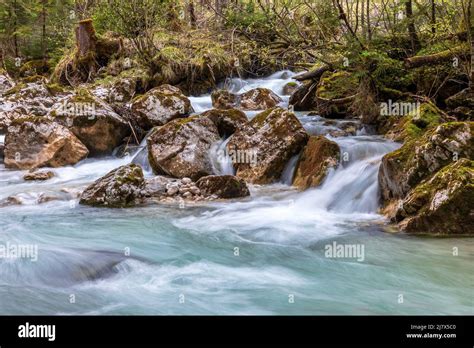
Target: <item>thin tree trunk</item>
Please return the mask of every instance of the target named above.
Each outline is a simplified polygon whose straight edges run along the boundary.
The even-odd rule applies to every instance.
[[[405,0],[405,5],[406,15],[408,22],[408,31],[410,39],[413,52],[414,53],[416,53],[420,48],[421,47],[419,39],[416,30],[414,21],[412,4],[412,0]]]
[[[372,37],[371,23],[370,18],[370,0],[367,0],[367,8],[366,6],[367,11],[366,15],[367,27],[367,35],[368,41],[371,41]]]
[[[196,18],[194,2],[193,0],[189,0],[188,8],[190,24],[192,28],[195,28],[196,26]]]
[[[470,51],[471,58],[470,71],[470,89],[473,94],[474,92],[474,18],[472,18],[474,14],[473,11],[473,7],[474,3],[473,0],[469,0],[468,3],[467,15],[468,19],[466,22],[467,27],[468,25],[467,31],[470,37],[470,46],[471,44]]]
[[[47,59],[46,52],[46,4],[47,0],[42,0],[42,11],[41,15],[42,21],[42,34],[41,41],[42,57],[45,63],[46,63]]]
[[[13,5],[14,18],[13,29],[14,32],[13,37],[14,47],[15,55],[18,59],[19,55],[18,40],[17,34],[18,24],[18,18],[17,0],[14,0]]]
[[[434,35],[436,32],[436,5],[435,0],[431,0],[431,26],[432,24],[431,30]]]

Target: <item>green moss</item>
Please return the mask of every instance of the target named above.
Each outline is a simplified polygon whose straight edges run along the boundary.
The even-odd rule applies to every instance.
[[[347,97],[352,95],[356,93],[359,83],[357,76],[346,71],[339,71],[334,73],[330,72],[325,72],[321,78],[318,88],[316,93],[318,97],[331,100],[332,99],[337,99]]]

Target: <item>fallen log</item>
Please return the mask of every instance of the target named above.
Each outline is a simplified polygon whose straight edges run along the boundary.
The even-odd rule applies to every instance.
[[[294,77],[293,78],[298,81],[311,80],[317,80],[321,77],[323,73],[332,69],[331,66],[327,65],[323,65],[323,66],[317,69],[300,74]]]
[[[405,59],[405,68],[415,68],[427,65],[435,65],[444,63],[449,61],[456,57],[466,58],[470,56],[469,50],[466,46],[462,45],[456,47],[452,49],[429,55],[421,56],[416,56]]]

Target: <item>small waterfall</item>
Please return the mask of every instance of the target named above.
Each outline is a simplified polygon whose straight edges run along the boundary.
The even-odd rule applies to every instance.
[[[290,186],[292,185],[293,180],[296,168],[296,167],[300,154],[292,156],[286,165],[284,171],[283,169],[282,175],[280,181],[284,184]]]
[[[131,163],[137,164],[140,165],[145,173],[151,173],[152,171],[151,165],[150,165],[148,157],[148,153],[147,140],[148,138],[151,134],[153,130],[151,130],[140,143],[138,152],[134,155],[131,161]]]
[[[214,175],[234,175],[235,173],[232,160],[228,155],[226,147],[231,138],[230,137],[224,140],[214,143],[210,150],[209,155],[211,162]]]

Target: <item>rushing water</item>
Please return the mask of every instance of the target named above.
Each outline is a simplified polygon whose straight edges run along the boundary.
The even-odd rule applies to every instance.
[[[21,199],[24,205],[0,208],[0,245],[38,245],[38,259],[0,259],[0,314],[473,314],[473,271],[474,241],[470,239],[421,238],[387,231],[383,217],[377,214],[378,198],[377,173],[381,157],[399,146],[361,129],[356,136],[330,138],[340,145],[343,156],[339,168],[331,172],[321,187],[300,193],[289,186],[298,157],[294,156],[287,166],[279,184],[251,187],[252,197],[241,201],[184,207],[158,205],[129,209],[100,209],[77,205],[77,198],[63,195],[81,191],[87,185],[114,168],[132,161],[147,167],[146,142],[141,143],[141,151],[120,158],[89,159],[72,167],[54,169],[56,177],[46,182],[30,183],[22,180],[23,172],[0,169],[0,200],[13,195]],[[228,80],[226,86],[235,92],[242,92],[258,86],[270,88],[279,94],[292,75],[287,70],[259,80]],[[325,246],[334,243],[364,246],[363,259],[326,257]],[[324,134],[335,127],[319,117],[298,112],[298,116],[310,134]],[[226,143],[223,139],[210,153],[217,174],[226,174],[234,172],[221,152]],[[211,108],[210,95],[191,98],[195,111],[200,112]],[[38,200],[47,195],[63,198],[39,204]],[[453,257],[453,248],[458,248],[460,254]],[[284,97],[283,107],[289,99]]]

